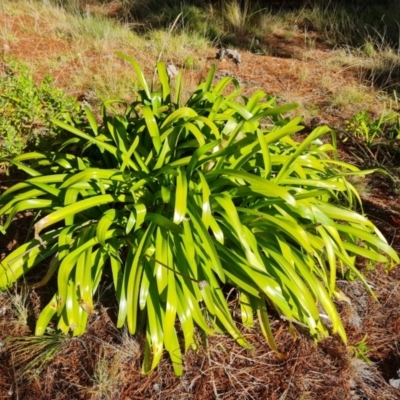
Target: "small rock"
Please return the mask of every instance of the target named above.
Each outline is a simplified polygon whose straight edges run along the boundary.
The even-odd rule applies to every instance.
[[[221,48],[217,53],[216,55],[216,59],[222,60],[222,58],[223,60],[226,52],[226,49],[225,48]]]
[[[400,368],[397,372],[397,375],[399,379],[394,379],[394,378],[389,380],[389,384],[396,389],[400,389]]]
[[[236,64],[240,64],[241,62],[241,57],[237,50],[231,50],[227,49],[227,54],[228,58],[231,58]]]
[[[6,52],[10,51],[11,48],[10,47],[8,44],[4,44],[3,47],[3,51]]]
[[[153,386],[153,388],[154,392],[159,393],[161,390],[161,388],[159,384],[157,383],[156,382]]]
[[[241,62],[241,57],[237,50],[233,50],[224,48],[221,48],[217,53],[215,58],[224,61],[225,59],[224,57],[226,56],[227,58],[232,59],[235,63],[236,64],[240,64]]]
[[[173,64],[169,64],[167,67],[167,73],[170,78],[175,77],[177,76],[178,72],[176,68]]]
[[[390,379],[389,382],[390,385],[396,389],[400,389],[400,379]]]

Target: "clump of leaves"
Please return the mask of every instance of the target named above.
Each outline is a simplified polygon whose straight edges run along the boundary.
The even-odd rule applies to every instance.
[[[396,140],[400,140],[400,119],[399,115],[393,112],[382,112],[379,118],[372,119],[366,111],[361,111],[353,116],[351,120],[347,122],[348,131],[364,141],[365,144],[370,148],[380,144],[383,140],[385,141],[392,142]]]
[[[0,60],[0,157],[8,157],[21,154],[28,144],[42,148],[50,148],[49,141],[59,136],[62,131],[59,127],[54,128],[51,119],[56,118],[63,120],[68,116],[77,117],[83,115],[75,99],[66,97],[64,92],[54,86],[51,78],[48,74],[40,85],[36,85],[32,77],[29,73],[27,67],[11,59]]]
[[[176,91],[172,94],[164,63],[157,63],[160,88],[150,89],[138,64],[130,57],[119,54],[135,68],[142,87],[138,100],[127,106],[124,113],[116,112],[113,101],[104,102],[102,110],[103,123],[99,126],[89,109],[85,109],[90,126],[83,130],[60,121],[54,123],[74,135],[55,152],[27,154],[13,158],[12,163],[30,176],[24,181],[16,184],[0,196],[0,215],[7,217],[2,226],[4,234],[17,212],[27,209],[36,211],[35,238],[16,249],[1,262],[0,287],[3,291],[44,260],[48,260],[48,272],[36,286],[45,284],[53,274],[57,274],[58,289],[37,320],[36,335],[44,335],[49,324],[60,331],[78,336],[85,331],[88,317],[95,309],[93,297],[103,276],[110,268],[118,305],[117,327],[127,326],[131,334],[144,333],[146,338],[143,372],[148,373],[158,365],[165,348],[169,354],[176,374],[182,374],[182,356],[178,335],[182,332],[185,350],[196,347],[195,328],[206,333],[227,332],[242,346],[250,346],[236,325],[225,297],[226,289],[237,288],[244,327],[253,328],[256,314],[266,340],[281,357],[270,328],[268,313],[273,311],[288,320],[289,325],[300,323],[317,339],[330,333],[322,318],[330,320],[331,331],[346,341],[346,334],[332,298],[342,296],[336,284],[337,276],[349,269],[367,286],[366,281],[354,264],[358,255],[381,262],[399,262],[398,257],[375,226],[365,217],[353,210],[360,202],[358,194],[346,179],[346,174],[364,174],[355,167],[335,159],[335,145],[322,143],[317,139],[331,130],[320,126],[299,144],[290,136],[302,129],[301,118],[288,119],[281,115],[297,105],[275,106],[274,99],[259,90],[250,99],[240,95],[238,83],[232,77],[224,77],[213,87],[214,67],[185,104],[180,102],[181,72],[176,78]],[[68,151],[71,146],[82,150],[78,154]]]
[[[194,69],[196,66],[196,59],[192,56],[187,56],[184,61],[184,67],[187,69]]]
[[[397,193],[398,180],[396,177],[400,161],[400,118],[398,113],[384,110],[378,118],[371,118],[369,114],[365,111],[361,111],[353,116],[351,120],[347,122],[347,136],[353,139],[356,143],[358,148],[362,153],[358,156],[356,155],[362,165],[366,166],[381,167],[391,179],[393,186],[393,190]]]
[[[350,348],[353,352],[355,357],[367,363],[368,365],[372,365],[372,361],[370,360],[368,356],[372,349],[369,347],[367,343],[368,336],[367,334],[363,337],[364,338],[355,344],[355,345]]]

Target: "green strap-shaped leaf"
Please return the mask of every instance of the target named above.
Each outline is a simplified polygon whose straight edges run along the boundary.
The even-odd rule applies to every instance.
[[[31,168],[20,162],[16,161],[15,160],[15,159],[4,158],[0,158],[0,162],[7,162],[18,167],[18,169],[19,169],[25,172],[29,175],[33,177],[37,177],[43,175],[34,169],[32,168]]]
[[[305,230],[298,224],[285,218],[276,217],[262,212],[250,209],[240,207],[236,207],[238,211],[252,215],[257,215],[260,219],[253,224],[255,225],[263,225],[265,222],[269,226],[280,230],[297,242],[307,251],[314,254],[314,249],[310,246],[309,239],[307,235]],[[271,221],[272,225],[268,223]]]
[[[221,289],[214,275],[212,274],[211,269],[204,269],[204,272],[209,272],[207,277],[211,287],[212,300],[214,305],[215,310],[215,314],[221,323],[233,338],[243,347],[247,348],[251,347],[243,336],[238,329],[235,324],[230,313],[228,306],[224,297]]]
[[[132,264],[127,270],[128,276],[126,289],[127,301],[127,322],[129,331],[131,334],[135,334],[137,327],[137,319],[139,295],[140,286],[143,269],[143,264],[142,259],[151,241],[153,232],[157,224],[150,223],[143,236],[136,250]]]
[[[95,246],[98,242],[97,235],[89,240],[81,244],[78,244],[76,248],[67,255],[62,261],[59,269],[58,276],[58,289],[59,293],[58,304],[58,315],[60,315],[64,307],[68,288],[68,284],[70,276],[75,267],[77,260],[81,254],[91,247]],[[106,240],[107,240],[122,233],[122,230],[108,230],[106,236]]]
[[[106,235],[111,225],[116,222],[117,213],[117,209],[110,209],[106,211],[98,222],[96,229],[96,235],[101,246],[105,246],[106,242]]]
[[[158,62],[157,65],[158,76],[162,87],[162,92],[163,102],[166,102],[170,97],[170,90],[169,81],[165,65],[166,64],[162,62]]]
[[[103,275],[103,271],[105,266],[107,262],[110,257],[109,253],[103,248],[99,248],[92,252],[92,261],[91,259],[92,268],[93,292],[94,293],[95,293],[97,289],[101,279]]]
[[[261,270],[265,270],[263,263],[259,256],[257,250],[254,253],[249,242],[249,238],[244,229],[240,220],[239,216],[238,211],[232,200],[228,194],[225,193],[221,195],[214,196],[215,200],[220,204],[222,208],[225,212],[221,213],[227,221],[232,227],[235,231],[240,242],[245,252],[247,258],[250,264]]]
[[[199,171],[198,172],[200,178],[202,193],[202,220],[207,230],[210,224],[211,214],[210,197],[211,193],[207,182],[203,174]]]
[[[39,189],[44,193],[50,194],[52,196],[56,198],[60,195],[60,190],[51,185],[44,183],[36,181],[31,182],[33,181],[29,182],[33,187],[37,187]]]
[[[58,240],[59,253],[59,257],[60,263],[69,253],[71,248],[72,238],[75,230],[78,229],[78,225],[70,225],[61,230]]]
[[[280,359],[285,359],[287,355],[285,355],[278,350],[272,331],[270,327],[269,319],[266,307],[265,301],[262,299],[252,299],[256,307],[262,333],[271,348],[276,354]]]
[[[210,69],[209,73],[202,89],[203,92],[209,92],[211,88],[215,72],[216,68],[215,64],[213,63]]]
[[[187,182],[185,173],[178,167],[178,175],[176,178],[176,182],[175,205],[174,218],[173,220],[174,224],[180,224],[183,220],[185,218],[188,192]]]
[[[168,239],[167,230],[160,226],[157,229],[156,237],[155,250],[155,257],[156,261],[155,268],[155,274],[157,285],[158,291],[160,295],[163,293],[167,286],[168,282],[168,271],[165,267],[165,265],[168,265]]]
[[[159,153],[159,152],[161,148],[161,142],[159,129],[154,115],[152,111],[149,106],[143,106],[142,109],[143,115],[145,119],[147,128],[150,135],[152,139],[154,147],[156,152]]]
[[[79,305],[76,292],[76,288],[74,283],[72,279],[66,283],[66,288],[64,302],[63,312],[62,319],[65,325],[64,328],[67,332],[63,331],[66,333],[71,330],[74,332],[77,328],[79,329],[80,316],[79,313]]]
[[[81,191],[75,188],[69,188],[65,191],[64,202],[64,206],[69,206],[67,205],[75,204],[79,195]],[[71,215],[66,216],[65,220],[65,224],[68,225],[73,225],[74,223],[74,217],[75,217],[74,213],[69,214]]]
[[[8,201],[12,200],[17,196],[11,194],[22,189],[30,188],[35,182],[39,183],[52,184],[62,182],[67,175],[65,174],[55,174],[51,176],[40,176],[26,179],[26,181],[18,183],[8,188],[5,192],[0,195],[0,204],[4,204]],[[6,199],[10,196],[10,200]]]
[[[330,128],[326,127],[319,127],[314,130],[311,134],[306,137],[298,147],[295,152],[291,155],[285,164],[283,165],[274,181],[278,183],[287,177],[291,164],[296,161],[300,154],[302,154],[305,149],[311,144],[311,142],[324,134],[330,131]]]
[[[139,136],[136,136],[134,140],[127,153],[124,154],[124,160],[121,166],[120,171],[123,172],[127,166],[130,160],[136,149],[139,144]],[[137,155],[136,160],[140,159],[139,155],[138,157]]]
[[[142,225],[147,215],[147,209],[144,203],[138,203],[134,205],[134,208],[136,212],[136,217],[135,215],[136,220],[135,227],[135,231],[136,231],[141,228]]]
[[[332,323],[334,333],[338,333],[342,340],[346,343],[347,339],[345,331],[339,315],[335,306],[330,296],[320,281],[313,275],[308,267],[302,263],[301,259],[299,256],[300,252],[296,249],[294,249],[292,254],[296,264],[301,270],[302,276],[307,283],[308,286],[320,303],[327,313]]]
[[[183,372],[183,360],[180,348],[180,344],[178,338],[175,328],[173,328],[173,330],[171,340],[171,344],[169,345],[169,349],[167,349],[170,357],[175,375],[179,377],[182,376]]]
[[[334,248],[331,238],[326,231],[323,226],[318,226],[317,230],[320,234],[324,242],[325,246],[325,250],[329,264],[329,277],[330,275],[329,284],[329,294],[332,296],[336,288],[336,260]]]
[[[74,174],[60,185],[60,189],[72,187],[73,186],[80,182],[87,182],[93,180],[111,180],[119,182],[124,182],[122,173],[118,170],[114,169],[89,168],[85,170],[78,173]]]
[[[176,78],[175,91],[175,103],[177,108],[179,109],[180,105],[180,100],[182,84],[182,77],[183,75],[181,70],[180,69]]]
[[[84,110],[92,130],[96,137],[98,134],[98,125],[96,120],[92,112],[89,107],[85,106],[84,105]]]
[[[143,369],[142,372],[146,374],[150,373],[159,363],[161,359],[163,352],[164,345],[163,324],[163,311],[158,293],[151,275],[148,276],[150,281],[149,290],[149,294],[147,304],[147,312],[148,320],[147,322],[150,335],[151,342],[151,346],[153,351],[153,358],[150,369],[148,370]]]
[[[375,251],[367,249],[351,243],[344,242],[343,245],[345,249],[355,254],[361,255],[363,257],[372,260],[380,262],[387,263],[388,262],[387,258],[380,254]]]
[[[220,143],[220,140],[216,140],[211,142],[210,142],[199,148],[195,151],[190,159],[190,161],[186,170],[187,181],[188,180],[190,180],[193,173],[197,165],[199,160],[203,155],[217,147]]]
[[[58,210],[39,220],[35,225],[35,238],[38,238],[41,231],[47,227],[56,223],[70,216],[74,215],[90,208],[109,203],[114,202],[133,202],[132,196],[122,195],[117,196],[111,195],[99,195],[83,200],[77,202],[73,204],[68,205]],[[31,205],[29,208],[33,208]]]
[[[114,287],[116,291],[116,295],[118,303],[118,308],[117,327],[120,328],[124,325],[126,319],[127,313],[126,280],[125,282],[126,275],[124,275],[122,268],[122,263],[119,254],[119,246],[117,240],[111,238],[109,249],[112,272]],[[132,257],[132,247],[129,247],[127,257],[126,264],[127,266]]]
[[[386,240],[383,240],[370,233],[365,229],[360,229],[353,226],[344,225],[340,224],[335,224],[336,230],[347,233],[354,236],[355,239],[361,239],[373,245],[377,248],[383,251],[391,257],[395,262],[399,263],[399,258],[397,254],[392,247],[387,244]],[[379,258],[379,253],[375,255]]]
[[[136,221],[136,217],[134,212],[132,210],[129,214],[129,216],[126,225],[126,229],[125,231],[127,236],[130,232],[131,232],[135,225]]]
[[[39,199],[32,199],[28,200],[24,200],[19,202],[10,210],[9,215],[5,224],[1,227],[1,231],[5,231],[10,225],[13,219],[16,214],[22,211],[33,209],[43,209],[50,208],[54,207],[55,203],[51,200]]]
[[[0,262],[0,290],[3,291],[14,284],[14,282],[24,274],[48,257],[53,255],[57,250],[57,246],[53,243],[56,241],[59,230],[56,232],[49,232],[45,238],[49,244],[45,252],[43,250],[37,240],[33,240],[21,246],[10,254]]]
[[[160,214],[152,213],[147,213],[145,219],[147,221],[152,222],[170,231],[180,234],[183,232],[181,227],[176,224],[172,221],[165,217]]]
[[[194,325],[193,320],[190,309],[188,305],[185,297],[180,287],[180,285],[176,285],[177,299],[178,297],[177,306],[177,312],[179,320],[181,324],[184,335],[185,345],[185,353],[188,351],[189,347],[196,349],[197,347],[195,340],[194,331]]]
[[[257,90],[252,96],[249,100],[245,107],[249,112],[253,112],[256,106],[259,106],[261,100],[266,97],[266,93],[265,92],[261,90]]]
[[[209,118],[202,116],[197,116],[192,118],[193,121],[199,121],[203,123],[208,126],[215,137],[215,139],[220,139],[221,135],[218,128],[213,121]]]
[[[149,282],[148,276],[151,275],[152,270],[153,272],[153,267],[146,258],[143,258],[143,263],[144,269],[148,272],[144,273],[143,273],[141,281],[139,296],[139,306],[140,310],[144,310],[146,306],[149,290],[150,280]]]
[[[162,124],[160,129],[163,133],[174,124],[181,119],[187,119],[192,118],[198,116],[197,112],[191,108],[189,107],[181,107],[172,113],[166,118]]]
[[[116,147],[104,142],[100,140],[99,141],[100,135],[95,138],[72,126],[61,121],[57,120],[52,120],[52,123],[76,135],[77,136],[82,138],[93,144],[95,144],[101,149],[107,150],[108,152],[116,157],[121,159],[123,153],[118,149]],[[139,170],[138,166],[130,158],[129,164],[135,171]],[[122,161],[124,160],[119,160]]]
[[[242,291],[240,293],[240,299],[241,317],[243,325],[248,328],[253,328],[254,324],[253,313],[253,308],[251,304],[249,296],[246,292]]]
[[[171,352],[175,352],[176,350],[173,345],[174,345],[174,335],[176,335],[175,328],[174,329],[175,324],[177,309],[177,304],[178,302],[176,288],[176,282],[175,275],[174,271],[168,270],[168,275],[167,296],[165,316],[164,323],[164,341],[166,349]]]
[[[138,63],[132,58],[118,51],[114,53],[121,58],[125,59],[127,61],[132,65],[135,70],[138,77],[139,81],[147,96],[149,100],[151,96],[151,95],[143,73]]]
[[[291,205],[296,206],[296,202],[294,198],[287,189],[280,187],[276,184],[268,181],[255,175],[246,172],[240,171],[234,171],[227,169],[213,169],[205,174],[206,179],[211,177],[224,175],[228,177],[240,179],[246,181],[251,184],[256,188],[260,188],[266,190],[271,196],[280,197],[285,200]]]
[[[273,116],[283,114],[294,109],[299,107],[299,104],[295,103],[291,103],[293,104],[289,104],[281,106],[271,108],[265,111],[259,113],[255,115],[247,121],[252,123],[268,116]]]
[[[31,189],[33,190],[28,190],[18,194],[10,197],[10,200],[6,203],[7,199],[1,199],[3,202],[2,204],[7,203],[1,208],[0,209],[0,215],[4,215],[9,214],[14,206],[20,202],[26,200],[30,200],[37,197],[37,196],[41,196],[45,194],[46,193],[42,190],[36,189]]]
[[[213,269],[218,275],[222,282],[225,282],[225,278],[223,270],[217,253],[213,243],[204,225],[195,208],[188,201],[188,210],[190,217],[192,226],[201,239],[205,250],[210,258],[211,262],[212,260]]]
[[[35,335],[38,336],[42,336],[46,333],[46,329],[52,318],[56,315],[57,311],[57,294],[55,294],[50,301],[43,309],[40,314],[36,323],[35,331]]]
[[[78,297],[80,306],[86,313],[91,314],[94,312],[93,301],[94,284],[94,280],[92,276],[92,270],[94,267],[93,263],[96,259],[92,258],[93,248],[89,247],[85,252],[80,255],[78,259],[77,264],[75,275],[76,277],[75,284],[78,289]],[[90,232],[88,236],[88,237],[94,232]]]
[[[241,115],[241,117],[247,120],[251,119],[253,116],[253,114],[248,110],[244,107],[237,103],[232,101],[226,101],[226,105],[232,109],[233,110],[237,112]]]
[[[261,130],[257,130],[257,136],[260,144],[263,157],[264,165],[264,170],[263,177],[267,179],[270,177],[271,170],[272,166],[271,162],[271,158],[268,146],[266,142],[265,137]]]

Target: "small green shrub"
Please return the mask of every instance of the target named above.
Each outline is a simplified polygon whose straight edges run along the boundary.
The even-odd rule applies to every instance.
[[[374,44],[369,41],[367,41],[362,47],[362,52],[367,56],[373,56],[376,54],[376,50],[375,49]]]
[[[370,116],[366,111],[361,111],[353,116],[350,121],[347,122],[347,127],[348,131],[360,139],[369,147],[371,147],[383,140],[391,142],[400,138],[400,117],[397,113],[384,111],[379,118],[373,119]]]
[[[74,99],[65,97],[64,92],[54,86],[50,76],[46,76],[41,85],[36,85],[27,68],[13,60],[3,61],[4,71],[0,76],[0,157],[8,157],[21,154],[28,145],[44,148],[50,148],[50,141],[58,137],[62,131],[59,127],[54,128],[51,119],[56,118],[63,120],[81,115],[80,107]]]
[[[391,189],[397,194],[399,185],[400,148],[400,117],[398,113],[392,111],[388,112],[384,110],[378,118],[373,118],[365,111],[361,111],[352,117],[347,123],[347,136],[351,138],[357,143],[358,155],[356,154],[360,164],[365,168],[378,167],[390,178]]]
[[[371,222],[353,209],[359,206],[358,194],[344,176],[363,172],[333,157],[336,147],[316,140],[331,130],[326,127],[317,128],[300,144],[290,137],[302,129],[300,117],[291,119],[281,116],[297,105],[275,106],[274,99],[259,90],[251,98],[241,97],[238,84],[232,77],[225,77],[212,87],[215,66],[185,104],[181,105],[180,95],[182,73],[175,78],[176,93],[172,93],[164,63],[157,64],[160,87],[151,92],[139,66],[129,57],[120,55],[133,65],[143,88],[137,101],[127,106],[125,113],[116,113],[113,100],[103,103],[103,123],[98,125],[90,110],[86,109],[89,126],[82,130],[61,121],[54,122],[75,136],[53,152],[24,154],[11,161],[30,177],[11,187],[0,196],[0,216],[5,217],[1,229],[5,233],[16,213],[29,208],[37,213],[34,238],[13,251],[0,263],[0,290],[6,290],[22,275],[30,283],[29,271],[47,259],[48,271],[36,286],[46,284],[52,275],[57,274],[57,291],[38,317],[35,335],[43,335],[49,325],[62,332],[80,336],[85,330],[88,318],[95,308],[93,297],[104,274],[111,278],[118,303],[117,327],[127,326],[131,334],[143,333],[146,339],[142,372],[148,373],[158,365],[165,348],[169,354],[176,374],[181,375],[183,360],[179,337],[183,338],[185,351],[197,347],[196,328],[206,334],[228,332],[241,346],[250,347],[235,323],[225,295],[234,287],[238,295],[243,326],[253,328],[256,317],[271,348],[281,357],[270,328],[268,312],[274,312],[285,318],[293,330],[299,321],[317,339],[334,332],[346,342],[346,334],[332,297],[342,298],[335,280],[349,270],[370,288],[354,263],[359,255],[378,262],[399,261],[398,256]],[[322,319],[330,319],[331,329],[327,328]]]
[[[196,65],[196,59],[192,56],[187,56],[184,61],[184,67],[187,69],[194,69]]]
[[[363,339],[356,343],[354,343],[356,344],[349,349],[353,351],[355,357],[363,361],[369,365],[372,365],[372,361],[368,358],[369,353],[373,350],[368,346],[367,341],[368,337],[367,333],[363,338]]]

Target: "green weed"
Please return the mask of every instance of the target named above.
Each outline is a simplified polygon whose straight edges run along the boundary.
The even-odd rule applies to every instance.
[[[365,362],[369,365],[372,365],[372,363],[368,356],[369,354],[372,350],[367,344],[368,335],[365,335],[363,339],[355,344],[355,345],[350,347],[350,348],[353,352],[355,357]]]
[[[25,66],[10,59],[0,60],[0,70],[3,65],[3,73],[0,72],[0,130],[2,134],[0,138],[0,157],[9,157],[20,154],[24,151],[27,146],[44,148],[50,149],[50,142],[61,135],[62,130],[52,125],[51,118],[60,118],[65,121],[70,116],[74,118],[81,115],[80,107],[75,99],[69,98],[52,84],[52,79],[49,75],[37,86]]]
[[[192,56],[187,56],[184,61],[184,67],[188,69],[194,69],[196,65],[196,59]]]
[[[351,120],[347,122],[347,130],[363,141],[368,147],[372,147],[378,141],[383,139],[392,142],[395,140],[400,139],[400,117],[397,113],[391,112],[387,112],[384,110],[379,118],[373,119],[370,116],[366,111],[361,111],[353,116]]]

